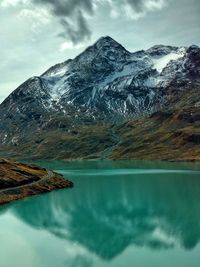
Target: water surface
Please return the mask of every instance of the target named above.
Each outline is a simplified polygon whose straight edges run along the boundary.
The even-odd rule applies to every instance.
[[[128,267],[132,266],[139,267],[199,267],[200,259],[200,166],[196,164],[145,162],[118,161],[114,162],[105,161],[77,162],[41,161],[36,163],[55,170],[72,180],[75,184],[75,188],[58,191],[16,202],[0,208],[0,267],[7,267],[122,267]]]

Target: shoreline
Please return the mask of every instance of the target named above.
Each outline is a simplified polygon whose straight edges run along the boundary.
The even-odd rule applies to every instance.
[[[74,184],[70,181],[65,179],[62,175],[46,169],[33,165],[15,162],[16,161],[9,161],[6,159],[1,159],[0,162],[0,205],[4,205],[14,201],[26,198],[32,196],[53,191],[59,189],[72,188]]]

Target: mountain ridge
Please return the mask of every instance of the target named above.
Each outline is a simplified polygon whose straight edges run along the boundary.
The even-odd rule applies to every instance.
[[[55,65],[50,68],[40,76],[31,77],[21,85],[0,105],[0,111],[2,115],[0,119],[0,134],[1,144],[0,149],[5,150],[5,146],[9,147],[8,151],[14,151],[11,155],[17,154],[16,147],[24,147],[26,152],[32,149],[27,145],[36,137],[35,144],[30,146],[36,151],[40,146],[45,152],[45,140],[56,131],[60,134],[61,142],[69,142],[69,148],[76,140],[77,135],[81,135],[82,142],[84,152],[81,147],[81,141],[77,151],[82,151],[79,156],[89,157],[94,154],[95,149],[95,141],[98,148],[97,152],[112,158],[112,150],[115,146],[116,140],[120,141],[120,137],[116,138],[115,132],[119,124],[129,121],[141,119],[152,120],[151,115],[159,111],[175,110],[179,113],[180,109],[194,110],[200,100],[198,94],[200,83],[200,48],[194,45],[187,47],[180,47],[156,45],[147,50],[143,50],[131,53],[109,36],[103,37],[76,57]],[[89,133],[85,130],[91,128],[94,140],[92,146],[89,140],[85,141]],[[62,156],[58,155],[59,158],[70,158],[70,154],[74,154],[71,149],[68,153],[62,152]],[[104,136],[99,137],[96,131],[100,127]],[[88,144],[92,148],[88,151]],[[110,150],[111,154],[104,152]],[[53,153],[53,157],[57,156]]]

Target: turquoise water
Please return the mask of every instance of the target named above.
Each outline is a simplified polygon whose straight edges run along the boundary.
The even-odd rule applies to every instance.
[[[76,184],[73,189],[62,190],[16,202],[0,208],[0,267],[106,267],[200,267],[200,166],[195,164],[189,164],[116,161],[116,162],[101,161],[81,162],[39,161],[37,164],[56,170],[72,180]]]

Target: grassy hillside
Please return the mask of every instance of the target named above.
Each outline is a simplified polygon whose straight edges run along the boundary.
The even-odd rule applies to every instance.
[[[176,84],[176,87],[171,86],[166,93],[166,106],[149,116],[133,119],[128,118],[114,123],[104,118],[92,119],[87,116],[83,112],[78,114],[74,113],[69,116],[55,116],[51,115],[51,119],[46,118],[34,133],[14,144],[7,146],[1,147],[0,154],[4,154],[8,157],[28,159],[93,159],[98,158],[103,159],[107,158],[112,159],[148,159],[171,160],[188,160],[186,161],[200,160],[200,100],[199,87],[192,88],[188,85],[178,90]]]

